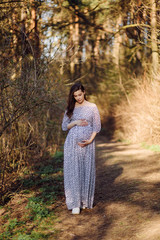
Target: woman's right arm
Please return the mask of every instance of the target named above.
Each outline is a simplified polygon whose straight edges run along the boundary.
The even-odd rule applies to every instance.
[[[88,124],[88,122],[84,119],[80,119],[82,120],[77,120],[73,121],[67,125],[68,130],[75,126],[87,126]]]
[[[71,122],[70,118],[67,116],[66,111],[65,112],[63,118],[62,125],[62,129],[63,131],[67,131],[68,130],[68,126]]]
[[[73,121],[67,125],[67,128],[68,130],[77,125],[77,121]]]
[[[67,115],[66,112],[65,112],[62,123],[62,130],[65,131],[66,131],[77,125],[78,126],[87,126],[88,124],[88,122],[84,119],[72,121],[71,120]]]

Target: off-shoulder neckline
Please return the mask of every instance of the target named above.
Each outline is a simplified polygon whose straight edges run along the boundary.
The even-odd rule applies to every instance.
[[[83,107],[91,107],[96,105],[93,103],[90,104],[84,105],[78,107],[74,107],[74,109],[77,109]]]

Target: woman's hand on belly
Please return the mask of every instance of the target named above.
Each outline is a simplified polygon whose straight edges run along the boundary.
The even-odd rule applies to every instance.
[[[78,142],[78,145],[82,147],[84,147],[90,144],[90,142],[91,144],[94,139],[97,133],[96,132],[92,132],[92,133],[89,139],[87,140],[82,140],[82,142]]]
[[[79,126],[87,126],[88,124],[87,120],[83,119],[79,119],[81,120],[76,120],[76,125]]]
[[[78,145],[82,147],[84,147],[88,145],[93,141],[90,140],[82,140],[82,142],[78,142]]]
[[[77,120],[73,121],[67,125],[68,130],[69,130],[75,126],[77,125],[78,126],[87,126],[88,124],[87,120],[83,119],[79,119],[81,120]]]

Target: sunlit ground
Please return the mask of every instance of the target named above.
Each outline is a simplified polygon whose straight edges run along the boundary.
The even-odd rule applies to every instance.
[[[91,210],[83,210],[79,216],[72,216],[70,211],[67,210],[65,205],[59,210],[60,222],[56,224],[57,229],[61,229],[60,239],[76,240],[81,239],[85,240],[89,239],[116,240],[156,240],[160,239],[160,230],[159,226],[160,218],[159,214],[160,212],[160,171],[159,155],[145,149],[140,148],[140,146],[136,144],[132,145],[111,142],[107,143],[105,139],[99,138],[97,141],[97,180],[95,198],[95,207]]]

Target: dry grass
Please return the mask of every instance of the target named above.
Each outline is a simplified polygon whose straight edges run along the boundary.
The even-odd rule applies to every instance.
[[[127,138],[133,142],[147,142],[152,144],[156,144],[160,142],[160,93],[160,86],[159,82],[160,76],[156,75],[155,78],[151,80],[149,76],[144,80],[139,79],[135,79],[136,85],[135,89],[129,97],[128,101],[124,100],[116,107],[115,114],[117,126],[117,129],[121,129],[123,133],[123,138]]]

